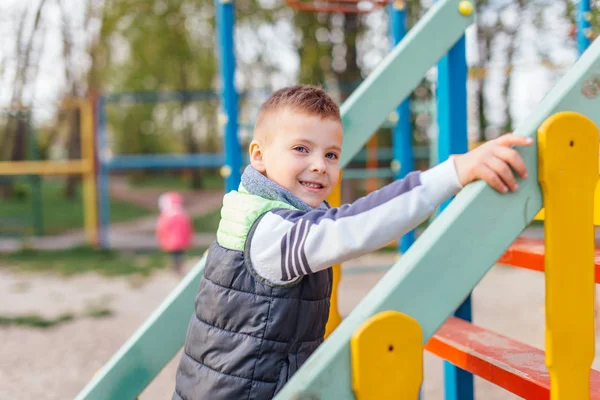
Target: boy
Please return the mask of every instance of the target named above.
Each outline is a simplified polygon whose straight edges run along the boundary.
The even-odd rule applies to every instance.
[[[244,171],[240,188],[225,195],[216,240],[210,248],[178,371],[173,399],[193,400],[198,399],[271,399],[322,342],[328,317],[332,278],[330,266],[375,250],[413,229],[430,215],[436,207],[455,194],[468,183],[481,178],[501,192],[518,189],[510,166],[522,177],[526,177],[526,167],[521,157],[511,146],[530,145],[531,139],[507,135],[489,142],[466,154],[453,157],[425,172],[416,172],[352,203],[338,208],[330,208],[325,200],[339,181],[339,158],[342,145],[342,123],[337,105],[321,88],[299,85],[275,92],[260,109],[249,150],[251,165]]]

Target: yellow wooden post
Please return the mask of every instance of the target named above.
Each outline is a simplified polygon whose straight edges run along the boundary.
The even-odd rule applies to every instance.
[[[538,132],[539,158],[539,179],[543,191],[545,207],[545,238],[546,246],[545,265],[546,287],[546,363],[550,372],[552,400],[590,399],[589,384],[590,370],[594,355],[594,249],[595,245],[593,219],[594,193],[598,177],[598,129],[592,121],[580,114],[572,112],[562,112],[554,115],[546,120]]]
[[[357,400],[371,400],[392,399],[417,400],[423,378],[423,336],[421,327],[417,321],[405,314],[394,311],[386,311],[375,315],[364,322],[353,334],[350,342],[351,348],[352,387]]]
[[[337,264],[332,267],[333,273],[332,294],[330,300],[330,307],[329,318],[326,327],[325,338],[327,338],[331,333],[341,322],[342,318],[339,312],[338,299],[338,289],[341,278],[341,265]],[[338,184],[330,195],[327,200],[332,207],[339,207],[341,204],[341,189],[342,177],[340,173],[340,178]]]
[[[594,197],[594,226],[600,226],[600,184],[597,184],[596,187]],[[545,220],[545,210],[543,207],[538,214],[533,218],[536,220]],[[600,160],[600,153],[599,155],[599,162]],[[600,169],[599,171],[599,177],[600,175]]]
[[[86,235],[88,242],[96,246],[98,245],[98,217],[96,197],[96,179],[94,153],[94,137],[93,132],[94,128],[93,107],[92,99],[80,102],[80,114],[81,150],[81,154],[82,162],[87,166],[86,171],[82,176],[83,186],[84,216],[84,222]]]

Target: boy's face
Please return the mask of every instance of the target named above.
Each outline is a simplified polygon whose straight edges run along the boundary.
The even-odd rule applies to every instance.
[[[288,109],[284,109],[273,115],[268,116],[260,128],[250,146],[250,158],[252,166],[273,181],[291,192],[312,207],[317,207],[331,194],[339,179],[339,158],[342,144],[343,130],[341,123],[333,119],[323,119],[317,116],[300,113]]]

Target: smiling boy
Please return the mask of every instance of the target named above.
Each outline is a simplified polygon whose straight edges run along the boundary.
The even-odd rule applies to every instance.
[[[526,177],[526,167],[520,155],[511,147],[530,145],[531,139],[509,135],[490,141],[468,153],[456,156],[424,172],[416,171],[352,203],[336,208],[329,207],[325,200],[338,183],[340,175],[339,159],[343,140],[343,129],[338,106],[322,89],[305,84],[278,90],[261,106],[249,150],[251,165],[244,171],[240,188],[225,195],[216,241],[211,245],[196,300],[176,378],[176,387],[172,399],[272,399],[323,341],[329,310],[332,280],[331,266],[378,249],[416,227],[441,204],[470,182],[481,179],[503,193],[518,188],[512,168],[522,177]]]

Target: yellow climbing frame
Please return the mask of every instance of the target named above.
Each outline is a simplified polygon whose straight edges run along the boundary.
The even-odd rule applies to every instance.
[[[539,178],[543,193],[546,211],[545,234],[546,253],[545,260],[546,292],[546,362],[550,375],[552,400],[590,399],[589,382],[590,370],[594,355],[594,252],[595,245],[594,222],[594,194],[598,180],[598,127],[585,116],[572,112],[557,113],[546,120],[538,131],[539,159]]]
[[[94,159],[95,148],[94,143],[94,111],[93,102],[89,99],[68,99],[63,102],[61,109],[66,110],[80,110],[81,154],[81,160],[57,161],[30,161],[0,162],[0,175],[81,175],[83,180],[84,221],[86,236],[89,243],[97,246],[98,216],[96,198],[96,179]]]

